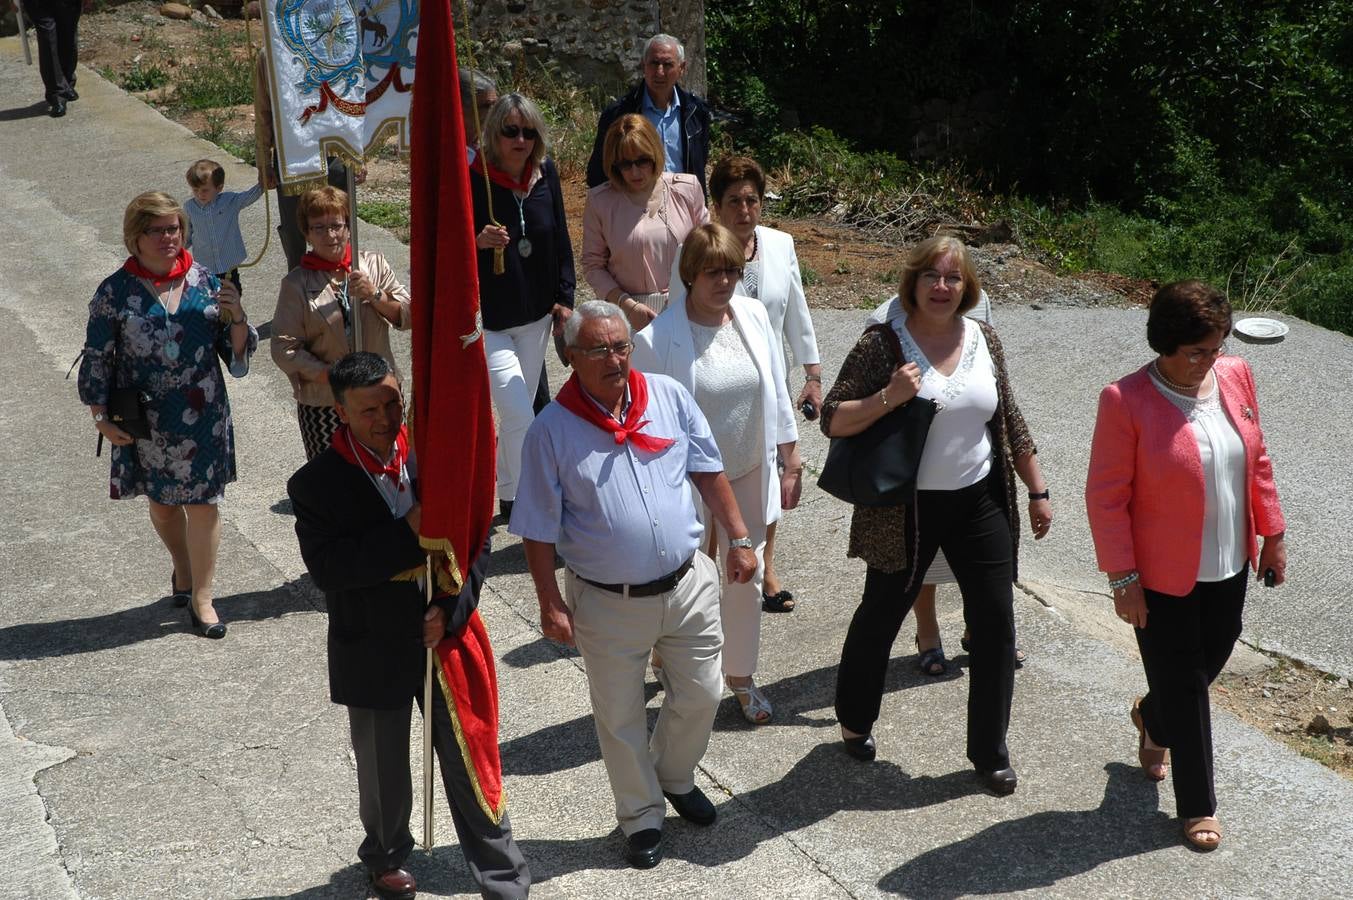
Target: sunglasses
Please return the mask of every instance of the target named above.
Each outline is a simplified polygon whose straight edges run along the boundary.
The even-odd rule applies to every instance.
[[[519,135],[530,141],[536,141],[539,137],[539,130],[528,127],[523,127],[513,124],[503,125],[500,131],[502,136],[509,139],[516,139]]]
[[[654,166],[654,160],[648,157],[642,157],[634,160],[619,160],[614,164],[614,168],[617,172],[624,173],[634,168],[650,168]]]

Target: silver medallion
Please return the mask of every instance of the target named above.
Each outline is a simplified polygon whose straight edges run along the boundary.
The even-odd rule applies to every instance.
[[[519,254],[522,258],[526,258],[530,257],[533,251],[533,246],[531,241],[527,237],[522,237],[518,243],[518,250]]]
[[[165,355],[169,360],[173,361],[178,359],[180,354],[180,347],[179,343],[173,340],[168,340],[164,346],[164,351]]]

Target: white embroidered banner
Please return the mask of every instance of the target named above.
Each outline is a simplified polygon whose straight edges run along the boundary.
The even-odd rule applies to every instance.
[[[334,155],[361,162],[391,130],[397,133],[401,152],[408,152],[408,120],[411,102],[418,24],[418,0],[264,0],[269,84],[280,181],[285,186],[323,179],[327,172],[326,156]]]

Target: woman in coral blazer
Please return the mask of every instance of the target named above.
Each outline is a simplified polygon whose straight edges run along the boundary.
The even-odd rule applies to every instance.
[[[1171,756],[1177,809],[1188,841],[1201,849],[1212,850],[1222,839],[1216,812],[1208,687],[1226,662],[1240,633],[1249,566],[1281,585],[1286,571],[1285,526],[1259,421],[1253,376],[1243,359],[1222,356],[1231,327],[1231,306],[1221,292],[1197,280],[1164,285],[1152,299],[1147,328],[1148,344],[1160,355],[1150,364],[1105,388],[1101,393],[1086,487],[1087,508],[1100,569],[1108,574],[1118,617],[1134,626],[1150,693],[1134,701],[1130,717],[1139,734],[1139,760],[1148,779],[1164,780]]]

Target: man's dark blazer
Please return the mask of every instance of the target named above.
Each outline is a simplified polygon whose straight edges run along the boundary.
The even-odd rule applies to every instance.
[[[675,89],[680,101],[684,172],[695,176],[699,182],[703,192],[707,193],[705,172],[708,159],[709,138],[711,117],[708,107],[704,100],[677,85]],[[623,115],[633,113],[642,115],[643,97],[647,87],[642,79],[629,92],[613,101],[600,115],[592,153],[587,167],[587,184],[590,189],[606,182],[609,178],[603,167],[603,147],[606,134],[612,124]]]
[[[397,708],[421,691],[425,662],[422,631],[426,595],[415,581],[390,581],[396,575],[426,562],[416,535],[402,516],[396,519],[366,474],[330,448],[297,471],[286,484],[294,509],[301,554],[316,585],[325,593],[329,616],[328,641],[330,696],[336,704],[379,709]],[[433,600],[446,611],[448,633],[461,629],[475,607],[490,555],[485,545],[460,596]]]

